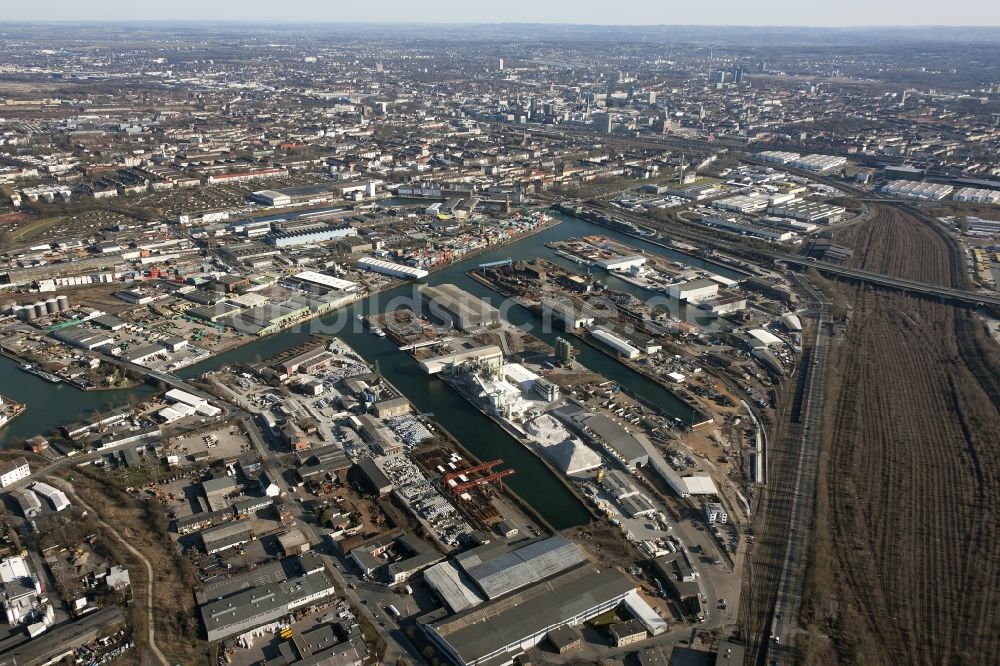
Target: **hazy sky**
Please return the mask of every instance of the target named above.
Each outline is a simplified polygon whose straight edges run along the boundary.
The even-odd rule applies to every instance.
[[[151,19],[342,22],[532,22],[623,24],[859,26],[870,25],[1000,25],[1000,0],[717,0],[710,2],[667,0],[237,0],[171,0],[148,2],[137,0],[1,0],[0,20],[134,20]]]

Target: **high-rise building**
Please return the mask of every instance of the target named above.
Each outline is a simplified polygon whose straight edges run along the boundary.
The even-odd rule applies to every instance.
[[[504,71],[504,62],[503,58],[500,58],[498,64],[498,71]]]
[[[574,348],[568,341],[560,337],[556,339],[556,359],[560,365],[567,366],[571,364],[574,356]]]
[[[727,72],[723,70],[715,70],[710,73],[709,78],[709,83],[717,84],[721,83],[725,83],[727,76]]]
[[[743,82],[745,72],[743,66],[734,66],[732,71],[733,79],[734,83],[738,84]]]

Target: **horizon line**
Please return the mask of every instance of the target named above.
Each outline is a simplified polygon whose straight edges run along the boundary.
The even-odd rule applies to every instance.
[[[733,24],[661,23],[648,25],[624,23],[578,23],[558,21],[391,21],[369,20],[350,21],[295,19],[207,19],[173,18],[59,19],[36,18],[32,19],[0,19],[0,26],[11,25],[54,25],[160,24],[169,23],[248,25],[256,26],[271,25],[297,26],[305,24],[315,26],[443,26],[549,26],[648,29],[673,28],[780,29],[855,30],[882,29],[914,30],[936,28],[945,28],[975,30],[990,30],[1000,28],[1000,23],[993,25],[976,25],[939,23],[917,24],[860,24],[856,25],[784,24]]]

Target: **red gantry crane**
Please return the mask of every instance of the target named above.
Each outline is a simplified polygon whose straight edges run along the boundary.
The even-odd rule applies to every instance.
[[[502,479],[513,474],[515,470],[509,469],[493,472],[494,468],[504,464],[502,458],[464,469],[447,473],[442,478],[442,485],[450,491],[453,495],[458,496],[462,493],[472,488],[489,483],[497,483],[502,492],[503,488]],[[463,481],[459,478],[464,476],[467,480]]]

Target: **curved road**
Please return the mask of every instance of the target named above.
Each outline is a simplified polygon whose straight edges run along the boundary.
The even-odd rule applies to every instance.
[[[133,555],[142,562],[146,570],[146,603],[147,625],[147,638],[150,649],[158,662],[163,666],[169,666],[170,663],[156,644],[153,617],[153,579],[154,575],[152,566],[146,557],[123,537],[110,525],[103,520],[98,512],[82,500],[75,492],[71,483],[61,480],[52,480],[58,486],[78,504],[83,507],[94,516],[98,523],[111,534]]]

